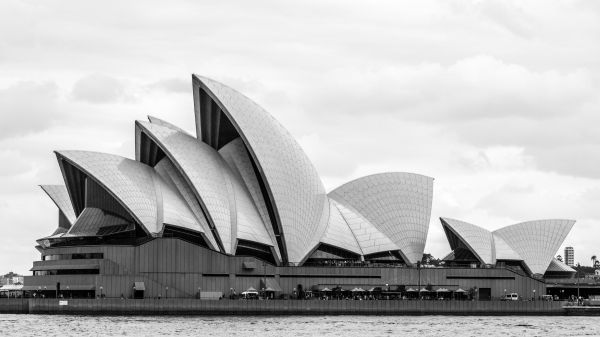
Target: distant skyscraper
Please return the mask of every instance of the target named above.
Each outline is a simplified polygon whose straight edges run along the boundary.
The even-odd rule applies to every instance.
[[[566,247],[564,251],[564,262],[569,266],[574,266],[574,248],[572,247]]]

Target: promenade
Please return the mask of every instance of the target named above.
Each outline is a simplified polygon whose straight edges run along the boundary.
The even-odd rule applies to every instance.
[[[0,301],[0,313],[48,314],[121,315],[565,315],[564,302],[556,301],[421,301],[384,300],[376,301],[337,300],[324,301],[320,300],[203,300],[178,298],[168,299],[141,299],[137,300],[112,298],[100,299],[30,299],[4,299]]]

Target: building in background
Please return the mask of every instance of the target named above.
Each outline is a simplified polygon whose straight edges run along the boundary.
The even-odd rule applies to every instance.
[[[13,272],[9,272],[9,273],[0,276],[0,286],[4,285],[23,284],[24,278],[22,275],[17,274]]]
[[[564,261],[568,266],[573,267],[575,266],[574,257],[574,248],[570,246],[569,247],[565,247],[564,252]]]
[[[396,293],[411,296],[427,293],[440,295],[472,293],[478,299],[500,298],[506,293],[517,292],[526,297],[545,294],[544,275],[548,272],[570,275],[572,269],[552,259],[574,222],[570,220],[540,220],[511,226],[492,232],[460,221],[443,218],[442,224],[453,251],[447,258],[448,268],[422,268],[420,264],[429,227],[433,192],[433,178],[411,173],[395,172],[371,175],[351,181],[327,193],[314,166],[289,132],[262,108],[242,94],[214,80],[193,75],[193,91],[196,126],[195,136],[165,121],[151,117],[135,123],[135,160],[108,154],[85,151],[55,151],[65,184],[40,186],[58,208],[58,226],[51,234],[38,240],[36,248],[42,257],[32,265],[33,276],[26,277],[24,291],[49,297],[60,295],[72,297],[204,297],[211,293],[229,294],[254,289],[274,296],[314,292],[395,289]]]

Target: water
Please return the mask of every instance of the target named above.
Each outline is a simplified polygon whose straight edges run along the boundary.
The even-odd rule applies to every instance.
[[[497,316],[488,317],[476,316],[270,316],[218,316],[213,317],[189,316],[73,316],[51,315],[0,315],[0,336],[75,336],[79,337],[88,336],[251,336],[255,337],[286,336],[342,336],[346,337],[395,336],[498,336],[600,336],[600,318],[563,316],[553,317]]]

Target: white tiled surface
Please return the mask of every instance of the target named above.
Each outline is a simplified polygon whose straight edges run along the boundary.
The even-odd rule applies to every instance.
[[[379,230],[393,241],[407,258],[409,263],[415,263],[421,259],[426,241],[430,218],[433,193],[433,179],[425,176],[409,173],[383,173],[360,178],[345,184],[330,192],[329,197],[344,205],[351,206]]]
[[[151,233],[159,233],[163,225],[158,217],[157,197],[155,193],[154,178],[156,174],[152,168],[139,162],[115,155],[95,152],[79,151],[58,151],[57,153],[68,160],[102,185],[107,191],[111,192],[130,213],[141,224]]]
[[[567,272],[576,273],[576,270],[572,268],[564,263],[560,261],[555,258],[552,258],[551,262],[548,268],[547,267],[547,271],[558,272]]]
[[[172,130],[176,131],[189,135],[187,132],[177,126],[170,123],[161,119],[151,116],[147,116],[150,123],[160,126],[172,129]]]
[[[75,223],[65,236],[95,236],[100,228],[108,226],[124,225],[128,223],[128,221],[116,216],[109,214],[98,208],[86,207],[84,209]]]
[[[254,173],[251,162],[241,138],[237,138],[227,144],[218,151],[230,167],[234,177],[244,185],[252,203],[256,208],[266,231],[269,236],[272,243],[279,258],[281,257],[272,225],[269,217],[267,208],[257,179]]]
[[[65,185],[41,185],[42,190],[48,195],[59,209],[66,217],[71,224],[74,224],[76,220],[76,216]]]
[[[482,261],[485,264],[495,264],[494,254],[492,233],[484,228],[462,221],[449,218],[443,218],[442,224],[447,225],[461,238]]]
[[[176,127],[172,128],[145,122],[137,122],[147,134],[160,145],[174,164],[180,168],[179,173],[188,178],[193,190],[204,204],[216,227],[227,253],[234,253],[237,238],[248,240],[272,246],[273,242],[267,232],[264,224],[248,192],[243,183],[229,168],[226,162],[214,149],[185,133],[180,132]]]
[[[157,177],[156,181],[159,181],[159,188],[157,188],[157,195],[162,202],[163,208],[163,224],[167,224],[184,228],[199,232],[204,232],[204,230],[186,202],[177,189],[176,185],[171,180],[167,180]]]
[[[199,199],[204,205],[217,231],[225,249],[225,253],[231,254],[234,242],[232,238],[232,216],[229,203],[229,198],[223,170],[227,168],[225,163],[215,150],[191,136],[177,131],[173,129],[150,123],[137,121],[137,124],[155,141],[163,148],[179,171],[188,181]]]
[[[502,228],[493,232],[500,237],[523,258],[527,265],[533,273],[543,274],[549,266],[551,261],[575,223],[573,220],[554,219],[540,220],[525,222]]]
[[[196,77],[216,96],[223,106],[225,112],[232,120],[242,135],[247,146],[253,153],[260,169],[264,175],[278,212],[285,238],[290,262],[300,262],[324,233],[327,223],[329,208],[328,201],[325,190],[316,170],[302,149],[292,136],[266,111],[242,94],[218,82],[202,77]]]
[[[209,246],[216,250],[219,250],[218,246],[213,235],[209,225],[193,192],[190,186],[185,182],[183,178],[168,158],[163,158],[154,168],[159,175],[167,182],[176,188],[194,215],[197,222],[200,226],[200,229],[196,228],[188,228],[190,229],[199,231],[204,233],[209,242]]]
[[[398,246],[359,213],[350,206],[344,205],[333,200],[331,200],[339,211],[351,230],[363,253],[365,255],[381,252],[399,250]]]
[[[335,201],[330,200],[330,216],[328,225],[324,235],[321,239],[321,242],[353,252],[360,255],[364,255],[357,241],[348,224],[340,212]]]
[[[529,221],[505,227],[492,232],[477,226],[453,219],[443,218],[477,254],[481,256],[495,256],[495,260],[522,260],[534,274],[544,274],[575,222],[571,220],[554,219]],[[491,246],[487,244],[488,233],[493,239]]]
[[[496,260],[523,260],[523,258],[515,251],[499,236],[492,233],[494,244],[495,254]]]

